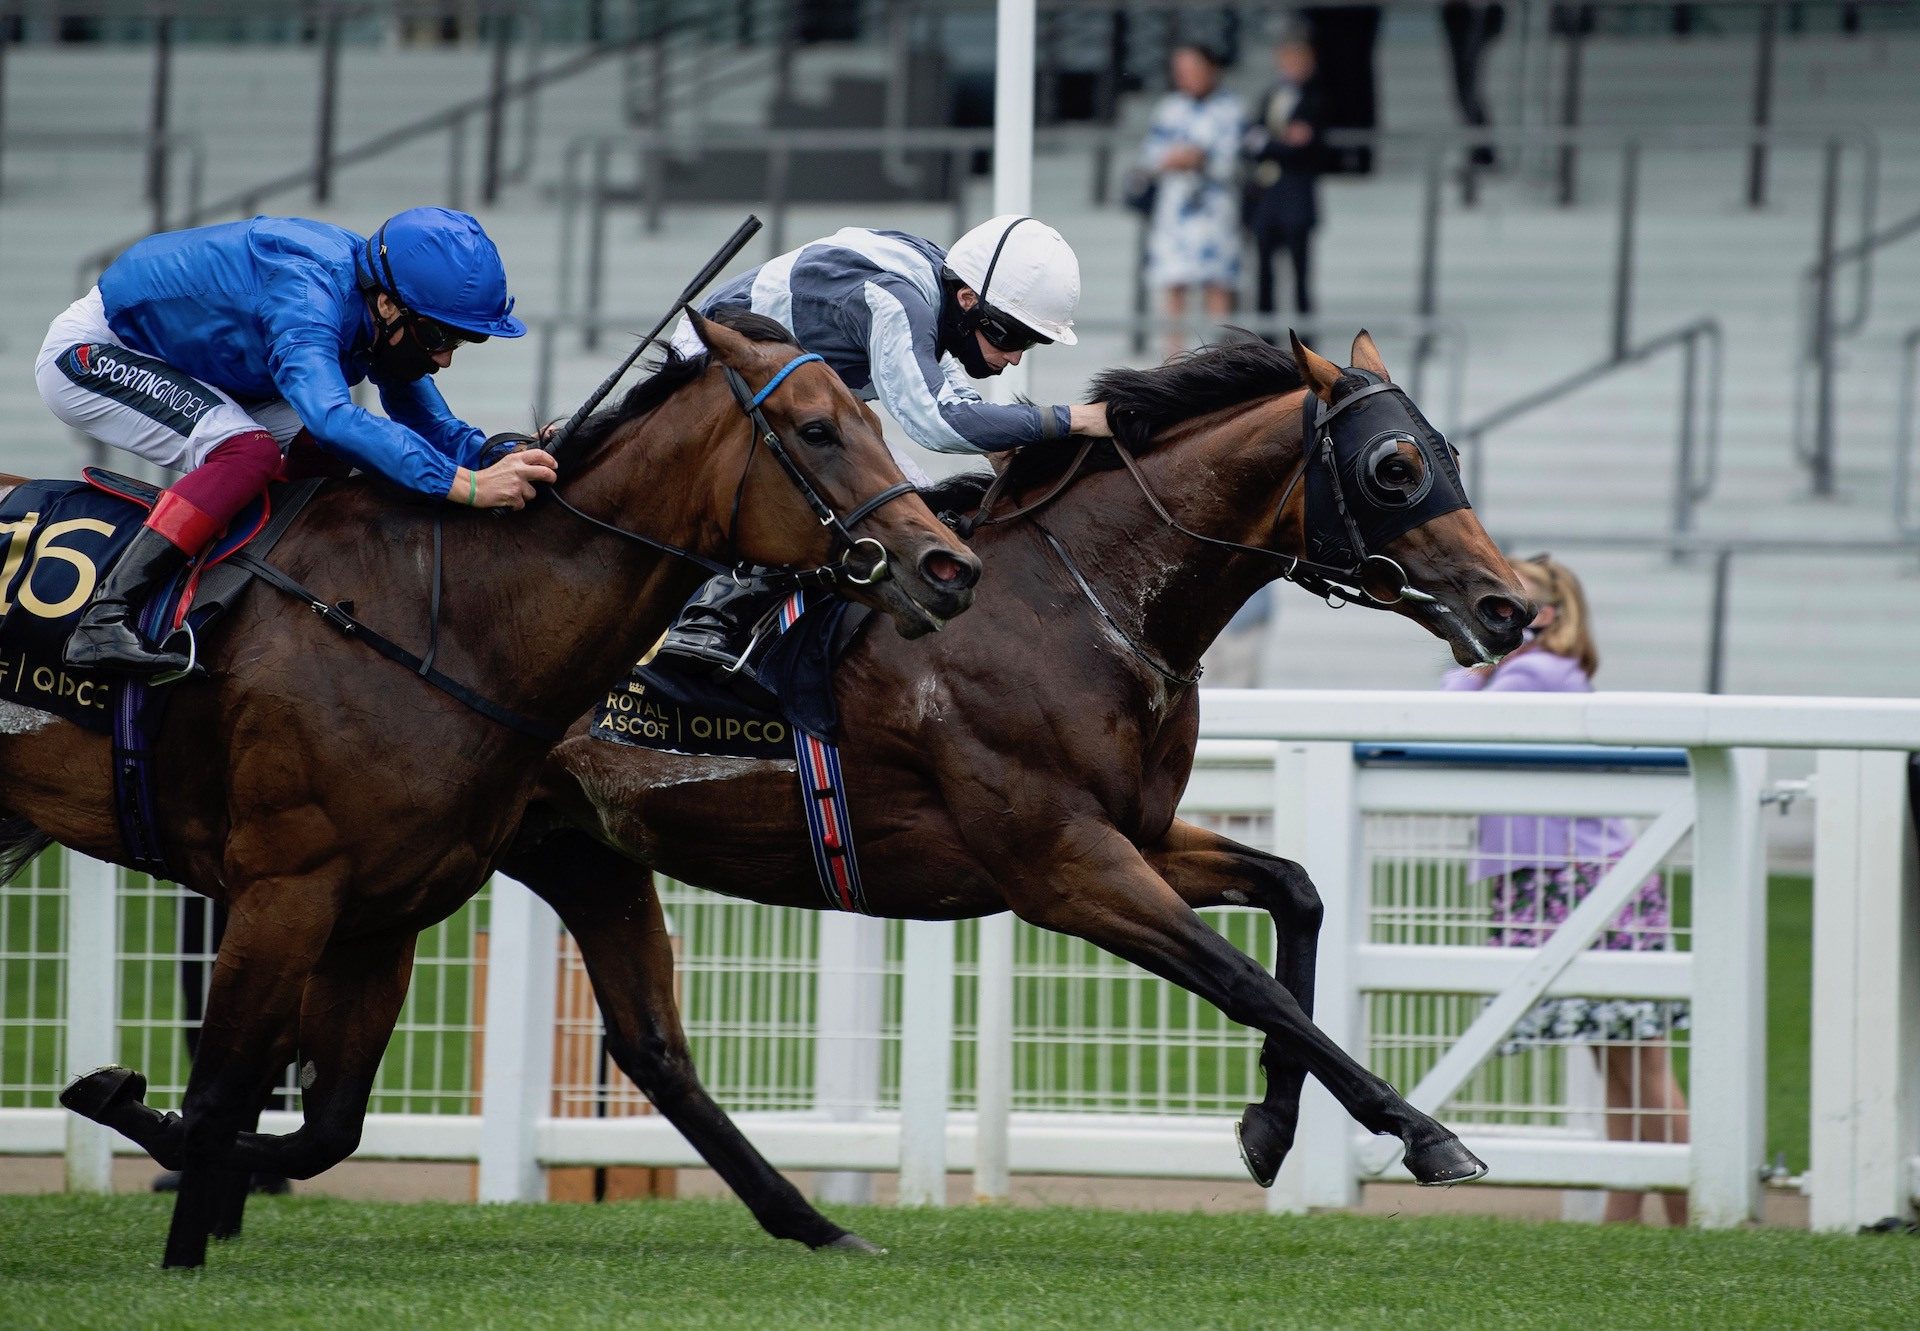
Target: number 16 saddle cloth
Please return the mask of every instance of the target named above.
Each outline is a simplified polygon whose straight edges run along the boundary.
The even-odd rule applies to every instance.
[[[67,666],[62,659],[65,642],[93,592],[141,527],[159,492],[155,486],[89,467],[83,480],[24,481],[0,500],[0,695],[0,704],[15,704],[64,719],[112,737],[115,805],[127,864],[169,878],[154,817],[154,746],[172,689],[149,681]],[[265,555],[323,482],[308,480],[274,486],[240,514],[222,535],[137,613],[141,632],[156,643],[183,629],[190,640],[237,599],[253,576],[227,559],[245,546]]]
[[[89,467],[84,478],[25,481],[0,500],[0,654],[0,700],[46,712],[104,734],[112,731],[114,702],[123,682],[117,675],[65,666],[62,658],[65,642],[92,594],[141,527],[157,493],[154,486]],[[140,609],[142,627],[156,642],[182,626],[198,629],[232,598],[232,591],[212,601],[196,596],[204,578],[235,550],[262,534],[269,522],[273,504],[263,498],[244,511],[223,535],[149,605]]]

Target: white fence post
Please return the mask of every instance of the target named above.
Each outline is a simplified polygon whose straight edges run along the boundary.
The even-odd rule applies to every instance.
[[[953,1038],[954,929],[951,921],[908,920],[905,925],[901,1037],[901,1103],[899,1203],[906,1206],[943,1206],[946,1200],[946,1128],[950,1091]]]
[[[974,1161],[974,1193],[976,1201],[1005,1201],[1010,1191],[1010,1125],[1013,1085],[1013,1001],[1015,917],[1008,911],[980,919],[978,926],[976,1066],[976,1131]]]
[[[1915,1185],[1911,1161],[1920,1151],[1920,875],[1906,785],[1907,756],[1903,753],[1822,750],[1818,758],[1814,895],[1810,1221],[1815,1230],[1846,1230],[1911,1211]]]
[[[886,924],[879,918],[830,911],[820,919],[815,1057],[815,1104],[828,1120],[854,1122],[871,1114],[879,1099]],[[814,1178],[815,1199],[825,1203],[864,1204],[872,1202],[872,1174],[856,1171],[819,1171]]]
[[[1351,965],[1365,935],[1368,891],[1361,858],[1361,819],[1358,807],[1352,746],[1345,742],[1318,742],[1305,744],[1303,800],[1304,828],[1299,858],[1318,888],[1325,910],[1317,965],[1315,1023],[1359,1061],[1365,1060],[1364,1010]],[[1275,1208],[1343,1208],[1358,1204],[1359,1193],[1349,1117],[1317,1079],[1309,1077],[1303,1094],[1300,1124],[1293,1156],[1298,1157],[1298,1194],[1275,1200]]]
[[[1759,824],[1759,797],[1766,755],[1751,749],[1697,748],[1689,750],[1695,788],[1696,820],[1694,837],[1690,1123],[1691,1218],[1703,1227],[1729,1227],[1759,1218],[1762,1170],[1765,1160],[1766,959],[1765,942],[1767,891]]]
[[[554,1024],[556,1019],[559,921],[549,906],[519,882],[498,874],[493,878],[489,907],[489,941],[478,1194],[480,1202],[544,1201],[546,1180],[536,1155],[536,1123],[551,1114]]]
[[[66,1001],[65,1060],[67,1080],[116,1061],[116,1022],[118,1011],[117,904],[117,867],[73,852],[66,852]],[[71,1113],[64,1113],[66,1189],[71,1192],[110,1193],[112,1130]]]

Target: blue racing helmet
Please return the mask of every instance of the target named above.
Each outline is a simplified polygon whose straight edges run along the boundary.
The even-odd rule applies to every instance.
[[[525,334],[525,325],[510,314],[513,307],[500,254],[475,217],[440,207],[418,207],[396,214],[377,230],[367,244],[367,268],[372,284],[414,313],[474,335],[516,338]]]

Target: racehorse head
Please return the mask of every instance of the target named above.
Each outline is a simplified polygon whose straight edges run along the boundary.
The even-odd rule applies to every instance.
[[[1080,543],[1101,550],[1106,578],[1132,586],[1142,629],[1168,663],[1196,662],[1238,608],[1261,584],[1283,577],[1332,602],[1395,609],[1442,637],[1465,665],[1493,660],[1517,647],[1531,615],[1523,585],[1477,521],[1465,497],[1452,448],[1388,376],[1372,339],[1363,331],[1355,341],[1352,368],[1338,367],[1294,339],[1291,354],[1250,336],[1199,348],[1151,370],[1113,369],[1095,377],[1090,399],[1106,403],[1118,446],[1065,457],[1062,450],[1023,450],[1007,471],[1008,499],[1042,496],[985,522],[1004,521],[1052,502],[1076,472],[1104,473],[1068,490],[1058,521],[1084,523]]]
[[[1373,339],[1363,329],[1353,341],[1350,368],[1343,370],[1293,338],[1295,363],[1316,405],[1302,414],[1306,442],[1303,526],[1309,559],[1352,570],[1359,603],[1398,611],[1447,641],[1460,665],[1486,664],[1517,648],[1534,612],[1522,582],[1477,519],[1464,492],[1454,448],[1427,421],[1406,393],[1393,385]]]
[[[658,373],[636,387],[620,406],[589,421],[580,433],[588,450],[604,440],[609,453],[645,415],[653,435],[677,439],[684,464],[671,470],[672,484],[699,500],[691,547],[724,562],[790,569],[833,568],[843,593],[891,616],[902,636],[913,637],[938,629],[970,606],[980,570],[978,559],[927,508],[897,467],[871,414],[826,365],[801,350],[784,327],[762,316],[731,310],[710,318],[687,315],[707,351],[688,358],[672,352]],[[642,475],[636,482],[643,492],[651,481]],[[650,478],[656,490],[666,475]]]

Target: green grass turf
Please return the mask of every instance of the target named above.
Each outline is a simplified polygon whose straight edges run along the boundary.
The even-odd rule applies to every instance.
[[[1920,1241],[1899,1237],[1816,1236],[1790,1231],[1703,1232],[1552,1225],[1471,1219],[1290,1218],[968,1208],[936,1213],[847,1208],[840,1217],[892,1251],[882,1259],[813,1252],[763,1237],[740,1206],[700,1201],[590,1206],[371,1205],[315,1199],[255,1199],[242,1240],[216,1245],[202,1273],[162,1272],[156,1265],[167,1218],[164,1198],[0,1198],[0,1327],[388,1326],[473,1328],[618,1325],[685,1328],[1051,1327],[1469,1328],[1771,1328],[1910,1327],[1920,1300]]]

